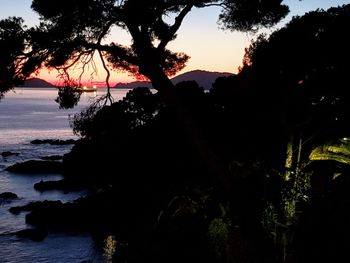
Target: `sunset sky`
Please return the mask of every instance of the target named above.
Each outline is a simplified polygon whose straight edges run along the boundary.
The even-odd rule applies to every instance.
[[[213,7],[202,9],[195,9],[187,16],[178,33],[178,38],[169,45],[169,48],[174,51],[186,52],[191,58],[186,67],[181,73],[196,69],[200,69],[212,71],[229,72],[235,73],[241,64],[244,52],[244,48],[248,46],[250,42],[256,35],[244,33],[226,31],[220,30],[217,21],[219,9]],[[330,7],[350,3],[350,0],[285,0],[284,2],[290,6],[291,12],[286,18],[273,29],[265,30],[266,32],[270,32],[286,23],[295,15],[301,15],[308,11],[320,8],[326,9]],[[27,25],[32,26],[38,23],[38,17],[30,8],[31,0],[0,0],[0,20],[9,16],[20,16],[24,18]],[[114,72],[111,80],[111,84],[119,82],[127,82],[134,79],[125,74]],[[39,76],[54,83],[58,81],[56,72],[48,72],[44,69]],[[128,43],[128,33],[122,33],[117,35],[122,39],[121,43]],[[99,69],[95,80],[103,80],[105,76],[103,69]],[[117,42],[117,39],[112,36],[113,41]]]

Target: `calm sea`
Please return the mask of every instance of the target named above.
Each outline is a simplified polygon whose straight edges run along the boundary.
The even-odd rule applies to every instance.
[[[19,230],[31,227],[25,223],[25,212],[18,215],[13,215],[7,211],[12,206],[23,205],[31,201],[44,200],[60,200],[64,202],[71,201],[85,194],[82,192],[63,193],[59,191],[50,191],[41,193],[34,190],[33,184],[41,180],[56,180],[61,178],[60,174],[37,175],[28,175],[8,173],[5,168],[14,163],[31,159],[38,159],[44,156],[65,154],[71,149],[71,145],[55,146],[44,144],[34,145],[29,142],[35,139],[76,139],[69,125],[69,117],[87,107],[96,96],[105,95],[105,89],[94,93],[83,93],[79,103],[74,109],[64,110],[59,108],[58,104],[54,101],[57,96],[57,90],[50,88],[18,88],[13,91],[6,93],[4,98],[0,102],[0,153],[7,151],[19,154],[6,157],[0,156],[0,193],[9,191],[17,194],[20,198],[8,203],[0,203],[0,263],[37,262],[60,262],[64,263],[91,262],[110,262],[111,254],[115,251],[110,247],[110,242],[116,242],[114,237],[107,237],[103,245],[97,245],[88,233],[49,233],[48,237],[42,242],[36,242],[16,237],[13,233]],[[113,90],[112,94],[115,101],[119,100],[126,94],[127,90]]]

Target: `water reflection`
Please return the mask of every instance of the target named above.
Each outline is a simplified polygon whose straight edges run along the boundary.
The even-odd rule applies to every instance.
[[[0,263],[35,262],[49,263],[88,262],[100,263],[113,262],[119,255],[123,255],[124,247],[113,235],[98,240],[98,246],[89,233],[49,233],[48,237],[42,242],[34,242],[7,234],[29,227],[25,222],[25,213],[18,215],[11,214],[8,210],[11,206],[24,205],[32,201],[53,200],[60,200],[64,202],[69,202],[85,194],[80,192],[72,192],[65,194],[59,191],[52,191],[41,193],[34,190],[33,184],[41,180],[58,180],[63,178],[59,175],[35,175],[27,176],[16,174],[10,174],[3,169],[14,163],[31,159],[37,159],[46,156],[68,153],[73,145],[50,146],[46,144],[40,145],[31,144],[30,141],[37,139],[59,139],[64,140],[76,138],[69,126],[68,116],[78,113],[90,104],[90,99],[96,96],[95,92],[83,93],[77,106],[72,109],[59,109],[54,100],[57,95],[57,88],[16,88],[16,90],[7,94],[0,104],[0,153],[7,151],[20,154],[6,157],[0,156],[0,193],[9,191],[17,194],[19,198],[10,203],[3,203],[0,207]],[[113,89],[113,97],[118,100],[124,97],[127,90]],[[105,95],[105,89],[98,89],[97,95]]]

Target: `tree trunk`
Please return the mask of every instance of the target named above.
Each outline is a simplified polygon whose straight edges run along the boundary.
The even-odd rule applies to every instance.
[[[229,197],[230,183],[228,171],[220,160],[215,152],[210,148],[209,143],[205,140],[203,135],[189,115],[185,105],[184,106],[174,94],[174,85],[161,68],[153,68],[145,74],[151,81],[153,86],[159,93],[161,97],[174,115],[174,119],[188,137],[198,155],[206,165],[208,170],[216,177],[222,189],[224,196]]]

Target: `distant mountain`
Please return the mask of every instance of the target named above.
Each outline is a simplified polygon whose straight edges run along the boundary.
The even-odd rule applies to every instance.
[[[21,85],[18,86],[21,87],[51,87],[55,87],[55,86],[48,82],[42,79],[38,78],[30,78],[32,79],[28,79]]]
[[[114,87],[114,88],[123,89],[131,89],[139,87],[145,87],[152,88],[152,84],[148,81],[133,81],[135,82],[123,83],[117,83]]]
[[[195,71],[190,71],[179,75],[171,79],[173,83],[175,85],[180,82],[193,80],[195,81],[202,87],[206,90],[212,89],[212,85],[218,77],[225,77],[233,75],[232,73],[224,72],[213,72],[201,70],[193,70]],[[151,83],[147,81],[134,81],[136,82],[124,83],[120,83],[116,84],[115,88],[132,89],[138,87],[152,87]]]
[[[193,80],[197,82],[199,86],[203,87],[206,91],[212,88],[212,85],[218,77],[226,77],[234,75],[232,73],[224,72],[214,72],[199,70],[193,70],[195,71],[190,71],[179,75],[173,78],[172,81],[175,85],[180,82],[185,81]]]

